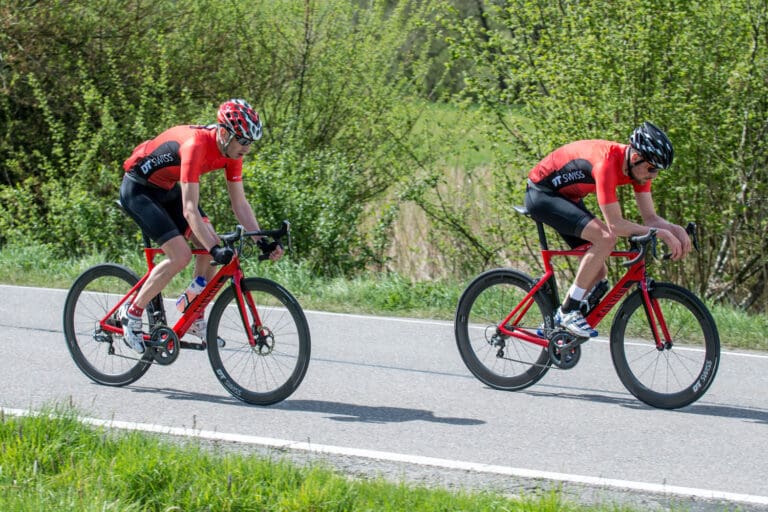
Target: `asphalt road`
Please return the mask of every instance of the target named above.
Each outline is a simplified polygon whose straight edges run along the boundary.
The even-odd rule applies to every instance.
[[[8,412],[33,411],[55,404],[74,404],[83,417],[127,423],[136,428],[188,429],[209,440],[219,434],[250,448],[322,457],[351,471],[454,487],[490,487],[512,493],[538,488],[557,488],[589,501],[634,503],[651,508],[665,508],[671,503],[702,510],[730,508],[768,510],[768,353],[724,352],[717,377],[704,399],[677,411],[653,410],[630,396],[615,375],[606,342],[597,339],[584,346],[580,363],[570,371],[550,371],[537,385],[514,394],[486,388],[465,369],[455,346],[452,323],[307,311],[312,335],[312,360],[302,385],[287,401],[265,408],[245,405],[233,399],[213,377],[205,352],[184,351],[171,367],[154,367],[137,383],[120,389],[96,385],[77,370],[67,351],[61,329],[61,312],[66,291],[0,285],[0,376],[0,406]]]

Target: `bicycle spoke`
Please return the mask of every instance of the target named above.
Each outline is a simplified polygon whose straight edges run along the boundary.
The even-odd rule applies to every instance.
[[[667,283],[656,283],[652,293],[672,339],[662,339],[663,346],[661,350],[657,346],[642,301],[642,295],[637,291],[625,301],[611,331],[611,352],[617,372],[627,389],[640,399],[656,407],[675,408],[687,405],[698,399],[712,382],[719,359],[719,339],[714,322],[700,301],[687,290]]]
[[[461,356],[470,371],[481,381],[495,388],[509,390],[522,389],[538,381],[549,369],[549,357],[546,349],[532,343],[498,333],[496,328],[525,297],[533,282],[531,278],[512,270],[498,269],[484,273],[470,284],[462,296],[457,310],[456,325],[456,338]],[[519,321],[518,326],[536,326],[546,329],[550,324],[552,315],[550,302],[544,297],[537,294],[535,303]],[[532,331],[538,327],[526,327]]]
[[[97,383],[116,386],[121,386],[133,382],[142,376],[150,366],[148,356],[140,356],[125,344],[121,335],[102,331],[100,323],[139,278],[131,271],[121,266],[110,264],[104,264],[93,267],[85,272],[75,281],[65,301],[64,330],[67,345],[74,360],[82,372]]]
[[[255,305],[262,325],[255,325],[251,312],[247,311],[248,330],[252,332],[255,344],[251,345],[232,287],[221,295],[214,306],[209,322],[217,336],[225,341],[224,348],[212,343],[208,345],[209,358],[217,376],[227,390],[240,400],[259,405],[266,405],[286,398],[297,388],[306,371],[309,359],[309,331],[301,308],[289,293],[269,280],[250,278],[243,281],[243,292],[249,294]]]

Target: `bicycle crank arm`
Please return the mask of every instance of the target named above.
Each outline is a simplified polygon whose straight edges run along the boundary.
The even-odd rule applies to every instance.
[[[207,349],[206,343],[202,343],[188,342],[183,340],[179,342],[182,349],[191,349],[199,351],[203,351]]]
[[[557,346],[560,351],[567,351],[576,347],[584,343],[590,339],[586,337],[580,337],[573,340],[561,346]]]

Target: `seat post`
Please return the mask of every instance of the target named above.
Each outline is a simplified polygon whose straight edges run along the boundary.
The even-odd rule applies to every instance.
[[[548,281],[547,285],[544,289],[544,292],[549,294],[554,308],[559,307],[561,303],[559,297],[559,293],[556,280],[554,274],[553,274]],[[540,247],[542,251],[548,251],[548,243],[546,233],[542,222],[535,220],[537,229]],[[525,206],[512,206],[519,213],[531,218],[530,214]]]
[[[543,223],[539,221],[536,221],[537,230],[539,239],[540,247],[543,250],[548,250],[548,244],[546,235]]]
[[[548,244],[546,234],[543,223],[539,221],[535,220],[537,228],[538,235],[540,247],[543,250],[548,250]],[[529,217],[530,219],[530,214],[525,206],[513,206],[514,209],[519,213]]]
[[[150,248],[152,247],[152,243],[151,240],[147,234],[142,230],[142,236],[145,249],[146,248]]]

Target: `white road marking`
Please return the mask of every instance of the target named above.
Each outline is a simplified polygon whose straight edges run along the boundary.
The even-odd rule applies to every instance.
[[[222,441],[309,452],[309,453],[348,456],[457,470],[472,471],[505,476],[556,481],[619,489],[703,499],[721,500],[759,505],[768,505],[768,496],[761,496],[695,488],[586,476],[510,467],[388,452],[332,446],[255,436],[140,423],[80,417],[78,419],[85,424],[107,428],[154,433],[214,441]],[[2,414],[21,417],[32,416],[40,414],[36,412],[0,407]]]

